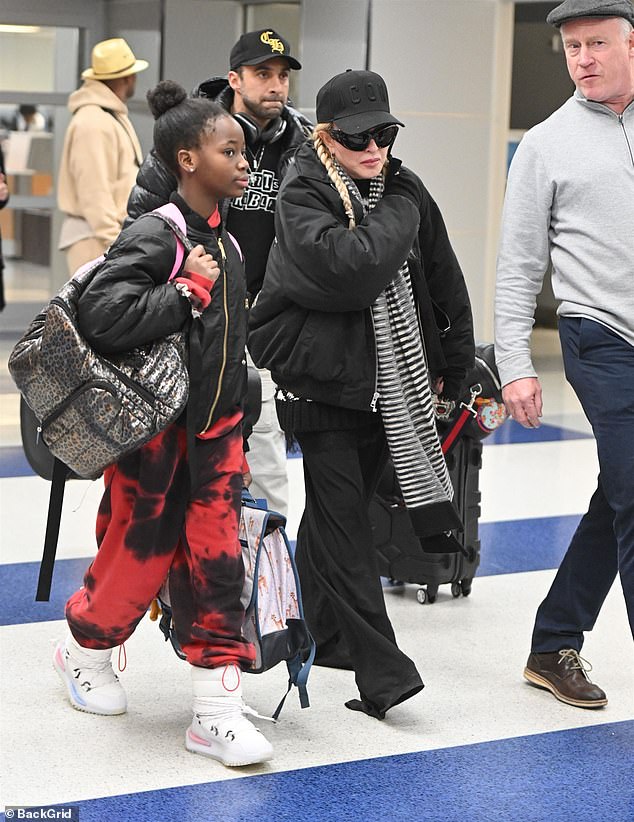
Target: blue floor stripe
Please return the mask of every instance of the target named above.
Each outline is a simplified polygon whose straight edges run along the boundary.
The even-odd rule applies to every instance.
[[[580,519],[580,515],[565,516],[486,523],[479,524],[479,533],[481,544],[481,560],[478,575],[491,575],[550,569],[558,567]]]
[[[503,425],[488,436],[484,442],[490,445],[547,442],[592,438],[591,434],[571,430],[543,423],[538,429],[527,429],[513,420],[507,420]]]
[[[4,592],[2,608],[0,612],[0,625],[18,624],[62,619],[64,615],[64,607],[68,597],[83,583],[83,576],[90,562],[89,558],[56,560],[55,564],[50,602],[35,602],[35,595],[39,570],[39,562],[20,563],[0,565],[0,589]]]
[[[5,446],[0,449],[0,478],[27,476],[34,476],[34,473],[29,464],[23,452],[22,446]]]
[[[526,429],[512,420],[507,420],[502,426],[487,437],[484,442],[488,445],[547,442],[591,438],[591,434],[578,432],[555,426],[545,424],[536,429]],[[5,446],[0,448],[0,477],[31,476],[35,474],[25,458],[21,446]],[[301,457],[301,451],[299,447],[287,452],[288,459],[295,459]]]
[[[579,515],[480,524],[481,562],[477,576],[494,575],[557,568],[579,520]],[[82,583],[84,573],[91,560],[87,558],[57,560],[54,568],[51,601],[47,603],[36,603],[34,599],[39,569],[39,562],[20,563],[0,565],[0,590],[6,591],[0,617],[0,625],[18,624],[63,619],[65,601]],[[295,541],[291,541],[291,547],[295,547]]]
[[[634,819],[634,720],[443,749],[303,769],[299,770],[77,802],[80,822],[101,822],[115,819],[119,822],[148,822],[185,819],[189,822],[314,822],[466,822],[627,822]]]

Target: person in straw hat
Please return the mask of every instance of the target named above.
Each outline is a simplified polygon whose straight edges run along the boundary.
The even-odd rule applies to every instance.
[[[137,60],[125,39],[114,38],[97,43],[92,50],[91,66],[82,72],[83,85],[69,96],[68,107],[73,117],[65,135],[58,181],[58,206],[65,215],[61,230],[59,248],[66,252],[69,273],[73,274],[78,267],[103,253],[118,236],[126,214],[126,203],[142,158],[142,150],[133,126],[128,117],[127,101],[134,95],[137,73],[149,67],[147,60]]]

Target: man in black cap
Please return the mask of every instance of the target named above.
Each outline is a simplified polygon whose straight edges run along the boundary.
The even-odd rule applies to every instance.
[[[524,677],[534,685],[549,690],[558,700],[577,707],[596,708],[607,704],[606,694],[589,680],[580,652],[586,631],[591,631],[618,571],[620,575],[631,630],[634,636],[634,359],[634,76],[634,5],[628,0],[566,0],[549,13],[547,21],[560,29],[568,71],[576,87],[574,95],[546,120],[528,131],[520,143],[509,170],[498,262],[495,350],[508,412],[525,427],[537,428],[542,411],[541,387],[530,358],[530,338],[537,295],[550,261],[554,294],[559,301],[559,331],[566,374],[592,426],[597,445],[600,468],[598,486],[573,537],[548,594],[538,609]]]
[[[292,55],[288,41],[271,28],[244,33],[230,51],[228,78],[215,77],[203,82],[194,90],[193,95],[212,98],[233,114],[243,129],[250,168],[249,184],[242,198],[221,203],[221,216],[228,230],[237,238],[244,254],[248,293],[253,300],[261,288],[269,250],[274,238],[274,214],[277,192],[291,155],[312,132],[311,122],[288,103],[290,70],[301,70],[301,63]],[[262,389],[262,410],[250,436],[248,460],[253,479],[250,488],[254,496],[266,498],[271,508],[286,515],[288,506],[288,484],[285,440],[275,415],[274,388],[268,371],[260,370]],[[134,218],[167,202],[172,191],[176,189],[177,181],[152,150],[143,163],[128,202],[128,216]]]

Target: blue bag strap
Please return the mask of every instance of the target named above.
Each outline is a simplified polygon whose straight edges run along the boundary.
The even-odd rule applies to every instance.
[[[290,692],[292,685],[292,681],[289,677],[288,687],[286,692],[282,698],[275,711],[273,712],[272,717],[273,721],[277,722],[281,711],[284,705],[286,698]]]
[[[310,652],[305,662],[301,666],[299,671],[296,676],[295,683],[298,688],[301,708],[309,707],[307,688],[307,680],[316,655],[316,644],[311,634],[307,631],[310,642]]]
[[[310,671],[315,658],[316,650],[316,643],[308,631],[307,634],[310,641],[310,651],[306,661],[302,663],[300,652],[294,657],[286,662],[289,673],[288,687],[286,692],[271,717],[277,721],[285,702],[286,698],[294,685],[298,688],[298,692],[301,708],[306,708],[310,706],[307,688],[307,682]]]
[[[243,487],[241,494],[241,498],[242,504],[251,507],[266,510],[266,506],[262,504],[252,496],[251,492],[249,491],[247,487]]]

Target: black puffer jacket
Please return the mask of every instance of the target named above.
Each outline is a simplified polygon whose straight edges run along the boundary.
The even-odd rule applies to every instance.
[[[200,388],[191,393],[187,416],[195,432],[202,432],[243,403],[246,387],[245,341],[246,333],[245,289],[242,260],[227,233],[221,228],[220,238],[226,255],[226,263],[222,258],[217,238],[217,230],[212,230],[201,216],[191,211],[177,194],[172,199],[185,215],[187,234],[193,245],[202,244],[219,264],[221,272],[211,291],[211,303],[199,319],[191,320],[191,304],[168,281],[176,255],[176,241],[173,233],[163,221],[150,215],[138,220],[123,230],[108,252],[106,261],[80,299],[79,308],[80,328],[96,351],[106,354],[122,353],[183,329],[191,321],[190,340],[190,370],[194,370],[192,386],[200,379]]]
[[[177,181],[174,175],[167,169],[153,148],[144,160],[137,174],[136,182],[130,193],[127,205],[128,217],[125,224],[128,225],[131,220],[168,202],[170,195],[177,187]],[[312,125],[302,114],[288,104],[282,111],[281,118],[283,129],[279,138],[282,151],[277,175],[282,179],[291,157],[298,146],[302,144],[311,133]],[[234,94],[226,78],[214,77],[200,84],[193,92],[194,97],[206,97],[217,102],[230,112],[232,107]],[[245,141],[248,145],[257,141],[256,127],[245,119],[237,118],[245,134]],[[230,201],[224,201],[221,205],[221,215],[225,221]]]
[[[298,151],[278,194],[275,218],[276,239],[270,253],[263,287],[249,314],[249,350],[257,366],[269,368],[277,384],[298,396],[348,408],[369,410],[376,394],[376,346],[370,307],[407,258],[431,375],[445,377],[444,395],[455,400],[462,380],[474,361],[473,327],[470,303],[461,269],[450,244],[440,210],[417,176],[392,158],[384,195],[372,212],[363,217],[361,204],[353,200],[357,226],[350,230],[340,197],[312,147],[308,144]]]

